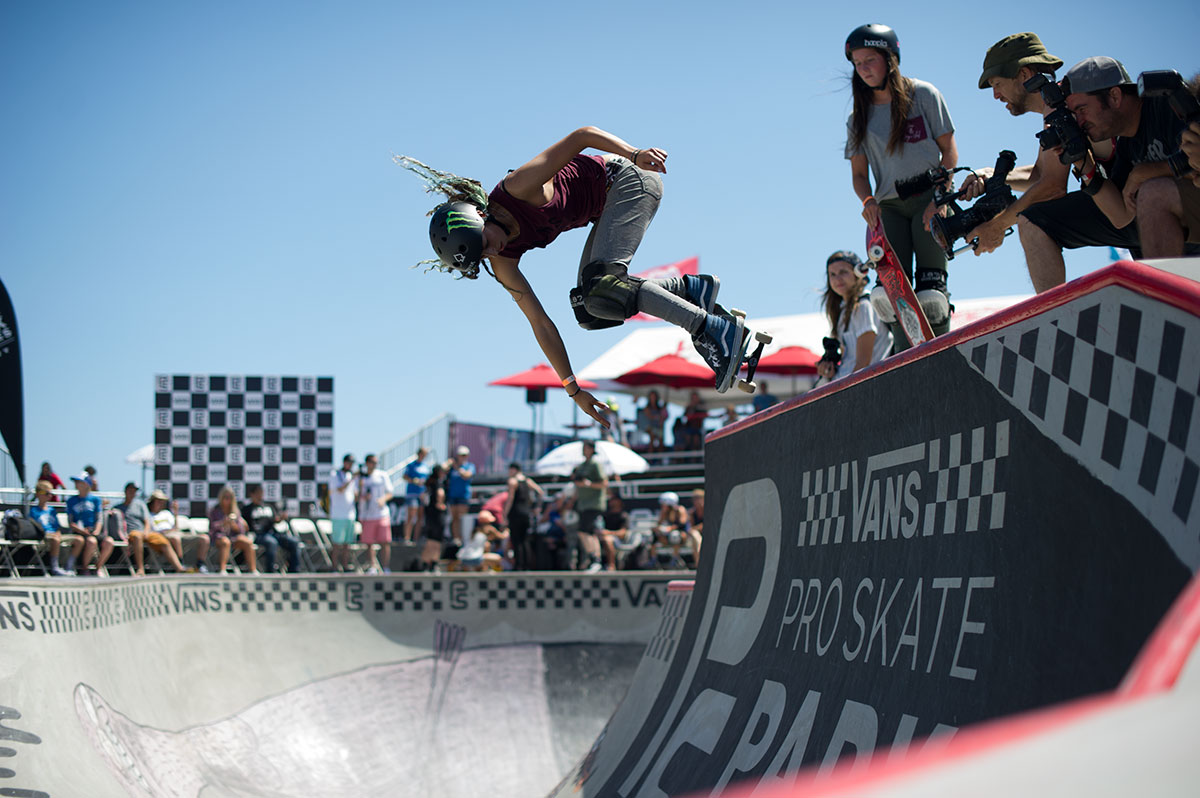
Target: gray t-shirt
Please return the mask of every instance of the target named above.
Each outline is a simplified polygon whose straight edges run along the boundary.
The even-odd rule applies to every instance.
[[[150,516],[147,505],[140,499],[135,498],[133,501],[127,504],[123,503],[116,506],[115,509],[120,510],[123,514],[126,520],[127,530],[132,531],[149,529],[149,520]]]
[[[902,146],[890,154],[886,151],[891,129],[891,104],[874,105],[870,110],[866,136],[860,148],[852,147],[851,124],[853,114],[847,121],[847,137],[844,154],[847,160],[860,153],[866,155],[874,183],[874,194],[877,200],[897,197],[894,185],[897,180],[915,176],[940,163],[941,154],[935,139],[955,129],[943,97],[933,84],[911,78],[914,94]]]

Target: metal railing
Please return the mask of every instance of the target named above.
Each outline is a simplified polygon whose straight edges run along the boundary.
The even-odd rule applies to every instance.
[[[406,437],[378,453],[379,465],[390,477],[394,477],[415,455],[418,449],[423,446],[430,450],[432,462],[446,457],[451,425],[456,421],[455,416],[447,413],[434,418]]]

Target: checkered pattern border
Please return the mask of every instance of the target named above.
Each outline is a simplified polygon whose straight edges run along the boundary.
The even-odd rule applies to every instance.
[[[550,578],[534,575],[468,580],[395,577],[371,580],[264,578],[250,577],[149,580],[103,585],[89,579],[89,587],[23,591],[35,607],[32,623],[44,634],[68,633],[99,629],[150,618],[211,613],[267,615],[294,613],[417,613],[421,612],[560,609],[603,610],[658,606],[660,600],[669,605],[673,594],[660,592],[666,585],[639,580],[632,589],[622,577],[598,576]],[[456,588],[461,590],[453,607],[450,596]]]
[[[1003,419],[993,427],[979,427],[972,430],[964,447],[964,435],[958,434],[932,442],[928,448],[928,473],[936,475],[936,498],[925,506],[923,534],[969,532],[1003,529],[1006,492],[996,490],[996,472],[999,461],[1009,455],[1009,422]]]
[[[324,610],[332,612],[339,609],[340,586],[336,582],[312,580],[232,580],[221,583],[226,613],[237,610],[243,613],[256,612],[318,612]]]
[[[134,583],[96,589],[49,591],[31,591],[33,600],[40,611],[39,628],[44,634],[73,632],[106,628],[125,623],[158,617],[170,613],[170,608],[158,585],[146,583]]]
[[[621,580],[609,578],[503,578],[479,583],[478,609],[577,608],[617,608],[622,606]]]
[[[926,467],[933,480],[921,483],[934,485],[932,495],[924,490],[920,531],[924,535],[1001,530],[1004,524],[1006,492],[998,489],[997,477],[1002,461],[1009,456],[1009,421],[1003,420],[995,424],[974,428],[968,433],[958,433],[884,455],[885,459],[897,458],[900,463]],[[797,546],[839,544],[846,536],[848,519],[852,516],[854,470],[850,462],[802,472],[800,492],[804,516],[798,525]],[[862,480],[861,490],[870,489],[870,476],[864,473],[867,466],[865,461],[858,464],[858,479]]]
[[[377,581],[369,585],[374,594],[368,601],[375,612],[384,612],[421,611],[425,610],[440,611],[445,607],[445,585],[442,581],[432,580],[398,580],[391,581]]]
[[[850,463],[802,472],[801,487],[805,517],[799,524],[797,545],[802,545],[841,543],[846,527],[846,516],[842,508],[842,496],[846,495],[846,510],[851,506]]]
[[[644,656],[665,663],[669,663],[676,649],[691,600],[692,591],[668,591],[665,599],[658,629],[648,643]]]
[[[961,345],[956,350],[1020,413],[1056,444],[1115,491],[1125,496],[1163,535],[1183,562],[1194,569],[1200,565],[1200,418],[1200,319],[1165,303],[1118,286],[1110,286]]]

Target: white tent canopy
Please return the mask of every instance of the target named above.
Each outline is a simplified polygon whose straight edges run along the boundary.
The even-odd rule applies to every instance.
[[[615,381],[616,377],[666,354],[676,354],[688,360],[703,364],[686,331],[672,325],[637,326],[618,343],[578,372],[580,377],[596,382],[601,391],[643,396],[651,390],[658,390],[660,396],[679,404],[686,403],[690,389],[673,389],[666,391],[660,386],[628,386]],[[821,339],[830,333],[828,321],[822,312],[795,315],[757,318],[749,316],[747,323],[750,330],[771,333],[774,341],[764,349],[764,357],[788,346],[804,346],[819,355],[823,352]],[[1028,294],[980,299],[956,299],[952,326],[957,329],[1025,299]],[[781,399],[806,391],[811,387],[812,377],[796,376],[757,374],[756,382],[769,382],[769,392]],[[698,391],[710,408],[747,404],[752,397],[735,388],[724,394],[718,394],[713,388]]]

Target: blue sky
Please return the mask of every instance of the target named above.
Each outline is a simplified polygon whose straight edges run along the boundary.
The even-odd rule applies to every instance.
[[[425,213],[433,203],[414,178],[391,163],[394,152],[494,184],[503,174],[577,126],[598,124],[640,147],[660,146],[670,153],[663,205],[633,264],[640,269],[694,255],[722,278],[722,297],[762,316],[816,311],[828,252],[862,246],[863,227],[842,150],[849,95],[843,39],[857,24],[882,21],[899,31],[904,73],[934,83],[948,100],[963,165],[991,165],[1002,147],[1032,161],[1036,119],[1012,117],[976,83],[986,47],[1007,34],[1032,29],[1069,65],[1092,54],[1118,56],[1133,74],[1153,67],[1195,72],[1197,7],[1186,2],[1094,3],[1078,7],[1038,2],[925,4],[613,3],[591,8],[558,2],[456,3],[313,2],[95,3],[9,1],[0,6],[0,89],[6,120],[0,131],[0,276],[13,298],[23,343],[28,468],[48,458],[62,476],[94,462],[106,489],[139,475],[123,457],[152,439],[154,373],[327,374],[336,378],[336,449],[358,452],[381,449],[444,411],[468,421],[527,427],[530,415],[521,391],[484,385],[543,359],[522,316],[489,278],[470,283],[408,268],[429,254]],[[584,233],[577,230],[524,259],[526,272],[563,333],[577,371],[620,339],[622,330],[586,333],[575,326],[567,302]],[[991,256],[962,256],[951,264],[950,291],[963,299],[1030,291],[1016,237]],[[1070,253],[1069,278],[1106,263],[1106,251]],[[547,431],[571,421],[571,403],[553,396],[546,410]]]

